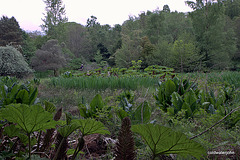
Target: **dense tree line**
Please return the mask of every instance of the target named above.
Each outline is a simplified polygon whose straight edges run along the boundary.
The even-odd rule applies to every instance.
[[[96,63],[101,66],[131,67],[131,60],[142,60],[142,68],[155,64],[174,68],[180,72],[190,72],[198,70],[210,70],[215,69],[219,70],[228,69],[240,69],[240,0],[228,0],[208,1],[198,0],[193,2],[188,0],[186,4],[194,10],[189,13],[183,13],[175,11],[171,11],[168,5],[164,5],[162,10],[158,9],[152,11],[142,12],[137,16],[131,16],[121,25],[102,25],[97,21],[97,17],[92,16],[87,20],[87,24],[83,25],[73,22],[68,22],[65,13],[65,9],[61,0],[45,0],[46,6],[46,13],[43,22],[42,28],[45,34],[37,32],[27,33],[21,30],[15,18],[2,17],[0,21],[0,43],[1,46],[5,46],[11,43],[15,43],[22,46],[22,53],[29,64],[36,66],[33,62],[39,62],[35,59],[40,57],[42,46],[49,40],[54,39],[58,40],[58,46],[61,50],[61,57],[64,57],[68,67],[76,69],[83,63]]]

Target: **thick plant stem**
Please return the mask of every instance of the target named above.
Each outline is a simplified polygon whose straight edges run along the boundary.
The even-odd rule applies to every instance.
[[[155,154],[152,156],[152,160],[155,160],[156,156]]]
[[[30,133],[28,133],[27,136],[28,136],[29,150],[29,160],[31,160],[31,140]]]
[[[56,160],[60,151],[62,145],[66,138],[64,137],[61,141],[60,145],[59,145],[56,153],[53,160]]]

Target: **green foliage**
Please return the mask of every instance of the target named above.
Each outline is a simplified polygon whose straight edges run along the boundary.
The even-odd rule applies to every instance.
[[[21,53],[14,48],[9,46],[5,47],[0,47],[0,75],[2,76],[11,75],[19,77],[22,77],[27,75],[33,73],[33,70],[29,68],[28,64],[26,63],[24,58]]]
[[[71,72],[67,71],[63,74],[64,79],[65,78],[71,78],[73,76]]]
[[[192,119],[194,115],[199,109],[200,105],[198,103],[198,99],[195,92],[191,89],[184,95],[184,98],[183,98],[176,92],[175,92],[170,96],[172,96],[171,103],[172,101],[172,105],[171,107],[167,109],[170,114],[171,115],[175,115],[182,110],[186,111],[185,112],[185,117],[186,119],[191,117]]]
[[[17,21],[14,17],[9,18],[5,16],[2,16],[0,20],[0,46],[6,46],[11,44],[9,43],[11,43],[17,47],[19,44],[20,46],[23,40],[22,36],[22,32],[19,25]]]
[[[192,140],[189,140],[183,133],[177,132],[174,131],[169,128],[163,126],[150,124],[142,124],[138,125],[133,125],[131,129],[134,132],[140,135],[145,142],[151,150],[152,152],[152,159],[155,159],[156,156],[164,154],[170,155],[168,154],[176,154],[180,155],[185,156],[185,157],[189,155],[193,156],[198,159],[202,158],[206,153],[205,149],[198,143]]]
[[[10,122],[18,124],[15,126],[23,130],[25,133],[30,134],[34,132],[34,131],[38,131],[53,128],[55,128],[56,123],[53,122],[53,115],[50,113],[44,110],[42,106],[38,105],[33,105],[31,106],[23,104],[11,104],[0,110],[2,117]]]
[[[234,37],[234,33],[230,30],[233,30],[231,23],[228,22],[228,18],[224,14],[224,7],[221,2],[216,3],[206,2],[206,4],[200,0],[196,2],[192,2],[189,4],[195,11],[190,14],[195,32],[196,36],[197,43],[197,47],[200,49],[199,54],[201,56],[201,60],[204,65],[209,68],[223,69],[230,66],[230,60],[232,57],[232,53],[236,52],[236,46],[232,37]],[[231,42],[226,44],[226,41]]]
[[[61,24],[67,22],[67,18],[65,16],[65,6],[62,6],[62,0],[56,0],[58,1],[52,0],[44,0],[44,2],[46,5],[46,9],[47,13],[45,14],[45,18],[41,20],[43,20],[44,24],[41,25],[42,28],[45,33],[53,38],[57,38],[58,34],[57,36],[58,32],[56,31],[60,31],[59,33],[59,35],[63,28],[62,27],[58,28],[57,29],[57,25],[59,27]]]
[[[102,54],[101,56],[100,51],[98,51],[94,57],[94,61],[95,60],[97,64],[101,64],[100,63],[103,59]]]
[[[54,113],[56,110],[56,108],[54,104],[50,102],[46,101],[44,101],[44,106],[46,111],[50,113]]]
[[[78,125],[74,123],[70,124],[69,124],[65,126],[58,128],[58,132],[65,138],[66,138],[71,134],[77,129],[79,128],[79,125]]]
[[[110,134],[110,133],[107,129],[103,124],[103,123],[100,122],[94,119],[76,119],[78,120],[73,120],[72,123],[74,123],[79,126],[79,130],[81,131],[83,137],[84,136],[92,134],[97,134],[95,133],[102,134]]]
[[[131,61],[134,60],[139,60],[142,48],[141,50],[141,48],[140,44],[141,40],[139,36],[139,32],[134,32],[132,33],[136,36],[130,37],[129,35],[125,35],[122,37],[123,41],[122,47],[116,51],[115,56],[115,61],[117,66],[122,68],[124,67],[126,68],[131,66]]]
[[[149,102],[145,101],[138,106],[136,107],[138,108],[134,109],[134,104],[133,99],[134,101],[134,96],[133,92],[129,91],[124,91],[117,97],[118,107],[117,111],[117,115],[122,121],[125,117],[129,117],[131,120],[133,124],[143,123],[147,123],[150,121],[151,115],[151,108],[148,103]]]
[[[194,71],[192,70],[196,69],[197,64],[196,63],[198,60],[198,56],[196,53],[197,49],[196,48],[192,42],[187,43],[182,40],[176,40],[173,45],[173,64],[177,70],[178,71],[183,72],[181,73],[185,72]]]
[[[35,55],[31,60],[31,64],[36,71],[42,71],[53,70],[55,76],[58,76],[58,69],[62,68],[66,63],[66,60],[62,53],[61,47],[59,45],[57,40],[52,40],[54,39],[47,41],[42,47],[39,51],[38,49]]]
[[[128,77],[112,77],[114,76],[108,77],[93,76],[87,77],[83,77],[85,76],[77,77],[75,76],[71,78],[65,78],[61,77],[55,78],[51,78],[50,83],[52,86],[65,88],[72,89],[72,88],[85,90],[86,89],[100,90],[104,90],[108,88],[113,90],[116,89],[123,89],[136,90],[137,88],[144,87],[151,87],[155,84],[156,84],[158,80],[157,78],[145,77],[130,76]]]
[[[158,86],[157,92],[154,96],[156,103],[164,112],[168,112],[172,116],[183,116],[187,119],[188,118],[193,118],[198,115],[201,109],[205,110],[206,113],[215,114],[217,110],[221,116],[224,116],[232,110],[228,107],[237,102],[237,96],[238,92],[236,91],[234,86],[226,84],[220,86],[214,90],[212,89],[206,90],[199,90],[197,84],[186,79],[178,79],[176,76],[173,80],[169,79],[167,81],[161,82],[159,88]],[[234,124],[229,125],[234,127]]]
[[[111,113],[111,107],[109,107],[105,105],[103,100],[101,96],[99,95],[101,94],[97,94],[92,100],[90,103],[90,107],[88,104],[80,104],[79,107],[80,115],[85,118],[93,118],[101,120],[103,118],[110,118],[111,116],[110,111]],[[100,114],[104,114],[104,116],[102,115]]]
[[[163,82],[159,82],[159,88],[158,86],[157,92],[154,96],[156,103],[162,110],[166,112],[168,111],[171,115],[176,115],[179,111],[183,110],[182,109],[186,111],[185,114],[185,118],[187,118],[192,117],[195,112],[199,109],[199,104],[197,104],[198,100],[197,96],[199,91],[197,88],[197,84],[186,79],[181,79],[181,80],[176,77],[173,79],[169,79]],[[203,103],[206,101],[202,102]]]
[[[162,40],[162,41],[155,45],[155,50],[153,51],[151,56],[146,57],[146,61],[150,67],[150,65],[157,65],[164,66],[173,67],[172,62],[173,64],[172,59],[173,55],[172,54],[172,44],[170,43],[166,40]]]
[[[12,86],[14,83],[18,83],[18,79],[16,77],[4,76],[5,77],[0,77],[0,85],[6,85],[8,87],[12,87]]]
[[[81,58],[75,58],[71,60],[68,64],[68,65],[70,68],[71,69],[75,70],[80,69],[82,62]]]
[[[34,56],[37,49],[34,43],[34,40],[31,38],[30,38],[29,34],[24,31],[23,32],[23,37],[24,41],[23,39],[22,49],[22,53],[28,64],[30,64],[30,59]]]
[[[144,124],[149,122],[151,117],[151,108],[148,103],[149,102],[144,101],[141,105],[140,104],[134,112],[133,111],[133,116],[132,120],[136,125],[136,123],[140,123]]]
[[[31,106],[23,104],[12,104],[7,106],[6,106],[0,110],[0,117],[7,120],[8,122],[15,123],[17,128],[22,129],[20,130],[26,134],[27,134],[28,144],[29,159],[31,159],[31,144],[32,146],[31,139],[31,134],[36,131],[41,131],[46,129],[55,128],[56,123],[53,120],[53,116],[50,112],[45,111],[43,107],[39,105],[33,105]],[[21,139],[23,139],[23,135],[19,133],[17,136]],[[7,132],[10,133],[11,135],[11,132]]]
[[[2,107],[8,105],[12,103],[18,103],[32,105],[38,103],[38,97],[37,99],[38,89],[31,86],[28,86],[23,84],[21,85],[15,83],[11,85],[13,86],[9,86],[9,87],[4,84],[2,85],[0,85],[0,107]]]

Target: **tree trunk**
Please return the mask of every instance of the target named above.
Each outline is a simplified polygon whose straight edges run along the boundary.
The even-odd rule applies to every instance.
[[[58,69],[54,69],[54,76],[57,77],[59,76],[59,73]]]

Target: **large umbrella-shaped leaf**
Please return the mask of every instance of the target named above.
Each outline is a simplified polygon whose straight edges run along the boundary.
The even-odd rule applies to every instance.
[[[38,105],[35,105],[31,106],[23,104],[11,104],[0,110],[2,117],[10,122],[18,124],[15,126],[24,130],[24,132],[25,132],[29,134],[35,131],[37,131],[47,129],[54,128],[56,123],[53,120],[53,115],[50,113],[44,110],[42,106]]]
[[[198,143],[192,140],[189,140],[183,133],[177,132],[174,131],[169,128],[163,126],[150,124],[142,124],[138,125],[133,125],[131,129],[132,129],[132,131],[140,135],[141,135],[145,142],[150,148],[152,152],[154,157],[158,155],[165,154],[178,154],[184,156],[191,155],[199,159],[206,153],[205,149]]]
[[[59,128],[58,131],[64,138],[66,138],[77,129],[80,127],[76,124],[74,123],[71,124],[67,125]]]
[[[84,136],[97,133],[100,134],[110,134],[110,133],[104,125],[100,122],[93,119],[80,119],[76,120],[72,120],[72,123],[74,123],[78,125],[83,135]]]

